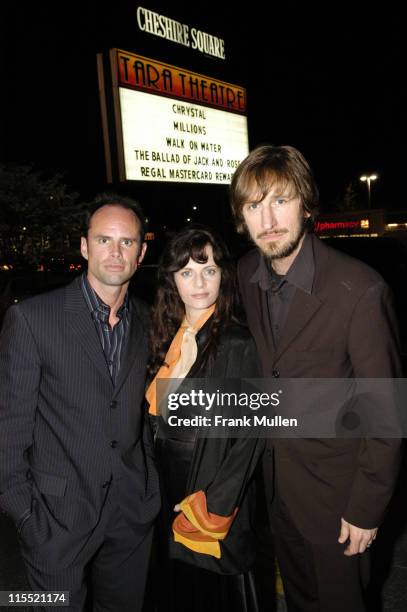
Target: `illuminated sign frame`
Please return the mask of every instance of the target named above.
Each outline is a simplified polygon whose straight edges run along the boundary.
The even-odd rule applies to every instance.
[[[121,181],[132,180],[221,184],[228,185],[235,169],[248,153],[248,138],[246,108],[246,92],[244,88],[136,54],[117,49],[111,49],[110,56],[119,177]],[[101,93],[104,88],[101,61],[98,57],[99,81]],[[106,125],[104,131],[105,150],[109,146],[110,136]],[[101,95],[102,118],[107,121],[107,110],[103,105],[103,95]],[[106,159],[109,180],[109,163],[111,176],[111,160]]]

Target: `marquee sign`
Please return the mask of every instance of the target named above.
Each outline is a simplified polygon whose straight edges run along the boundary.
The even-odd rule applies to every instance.
[[[229,184],[234,170],[248,153],[248,142],[246,108],[246,92],[244,88],[129,52],[115,49],[110,52],[119,160],[120,180],[134,180]]]

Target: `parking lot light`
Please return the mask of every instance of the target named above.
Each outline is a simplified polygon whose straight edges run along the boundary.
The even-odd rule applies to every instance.
[[[378,179],[378,175],[376,174],[373,174],[369,175],[362,175],[360,178],[361,181],[367,183],[368,195],[368,207],[370,210],[371,206],[371,181],[374,181]]]

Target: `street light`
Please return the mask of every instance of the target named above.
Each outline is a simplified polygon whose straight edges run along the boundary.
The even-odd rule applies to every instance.
[[[367,183],[368,193],[368,207],[370,210],[371,206],[371,181],[374,181],[378,179],[378,175],[374,174],[370,174],[372,175],[364,175],[360,177],[360,180]]]

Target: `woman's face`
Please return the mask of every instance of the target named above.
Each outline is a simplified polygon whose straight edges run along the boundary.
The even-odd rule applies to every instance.
[[[198,319],[202,312],[216,302],[219,292],[221,280],[221,270],[216,264],[213,258],[213,250],[211,245],[206,245],[205,252],[208,258],[206,263],[197,263],[191,257],[185,267],[174,273],[174,279],[180,296],[185,305],[188,321],[192,324]]]

